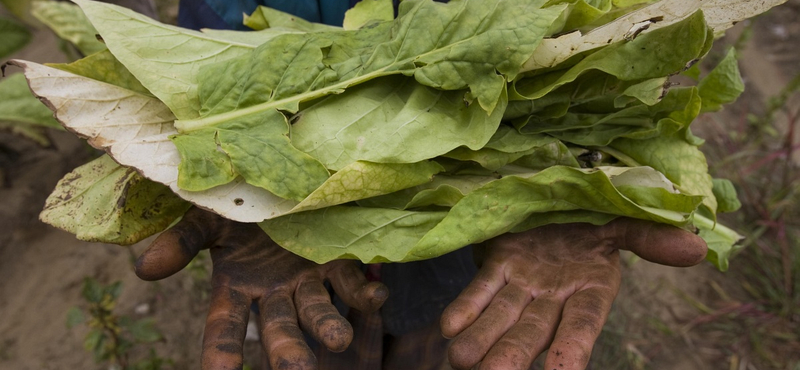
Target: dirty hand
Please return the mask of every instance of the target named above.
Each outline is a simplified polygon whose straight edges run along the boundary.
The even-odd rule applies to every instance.
[[[257,302],[260,312],[261,338],[272,368],[316,369],[316,359],[304,340],[301,328],[330,350],[337,352],[345,350],[352,340],[353,329],[331,304],[329,294],[322,283],[327,279],[346,304],[365,312],[372,312],[378,309],[388,296],[388,288],[377,282],[369,283],[353,261],[334,261],[323,265],[319,265],[290,253],[273,242],[257,225],[237,223],[196,208],[190,210],[177,225],[161,234],[136,261],[136,274],[144,280],[158,280],[171,275],[185,267],[201,249],[209,248],[213,264],[211,301],[203,341],[202,368],[208,370],[242,368],[242,351],[251,303]]]
[[[506,234],[486,242],[484,262],[474,280],[445,310],[441,319],[442,333],[449,338],[454,338],[448,353],[451,365],[458,369],[470,369],[478,365],[477,369],[528,369],[539,354],[547,350],[545,370],[568,370],[583,369],[587,366],[593,345],[603,326],[620,285],[619,249],[629,250],[646,260],[665,265],[683,267],[692,266],[703,260],[707,247],[702,239],[690,232],[666,225],[626,218],[621,218],[603,226],[580,223],[544,226],[517,234]]]

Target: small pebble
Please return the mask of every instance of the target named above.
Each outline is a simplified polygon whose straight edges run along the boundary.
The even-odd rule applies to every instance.
[[[146,303],[143,303],[138,305],[134,308],[134,312],[138,315],[146,315],[146,314],[150,313],[150,305]]]

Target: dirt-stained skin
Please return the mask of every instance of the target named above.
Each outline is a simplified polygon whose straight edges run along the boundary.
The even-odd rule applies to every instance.
[[[185,267],[200,250],[209,248],[213,264],[211,301],[203,342],[202,369],[242,369],[242,349],[251,302],[257,302],[260,312],[260,323],[262,342],[273,369],[316,369],[316,359],[304,340],[303,330],[332,351],[344,351],[352,340],[353,330],[350,324],[337,312],[323,283],[326,279],[342,299],[353,308],[366,312],[375,312],[388,297],[388,289],[380,282],[368,282],[353,261],[337,261],[319,265],[288,252],[273,242],[257,225],[237,223],[196,208],[190,210],[176,226],[160,235],[136,261],[136,274],[144,280],[156,280],[169,276]]]
[[[705,242],[693,233],[666,225],[621,217],[604,226],[585,224],[550,225],[515,234],[506,234],[486,242],[481,248],[484,261],[476,277],[454,302],[447,307],[441,318],[442,333],[447,337],[455,338],[449,350],[450,364],[457,369],[527,370],[539,354],[546,351],[545,370],[580,370],[587,366],[593,345],[605,322],[620,285],[619,249],[629,250],[650,262],[679,267],[691,266],[703,261],[707,248]]]
[[[593,345],[603,326],[620,285],[619,249],[630,250],[646,260],[672,266],[689,266],[699,263],[705,256],[706,244],[691,232],[669,226],[638,220],[621,218],[603,226],[580,224],[551,225],[516,234],[506,234],[491,240],[478,248],[482,259],[481,268],[472,282],[441,316],[442,334],[454,339],[449,351],[450,364],[457,369],[527,369],[540,353],[547,351],[545,369],[583,369],[587,366]],[[318,265],[290,253],[273,243],[256,225],[236,223],[198,209],[191,209],[178,225],[159,236],[137,261],[136,274],[146,280],[161,279],[182,269],[201,249],[210,248],[213,263],[211,307],[207,318],[203,349],[203,369],[237,369],[242,367],[242,346],[251,302],[257,302],[261,313],[262,341],[273,369],[316,369],[316,359],[303,338],[304,330],[332,351],[344,351],[352,340],[353,329],[331,304],[323,282],[327,279],[347,304],[361,311],[372,312],[378,309],[389,295],[385,286],[376,282],[368,283],[359,269],[350,260]]]

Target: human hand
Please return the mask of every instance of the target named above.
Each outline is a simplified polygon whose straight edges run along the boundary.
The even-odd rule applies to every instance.
[[[242,368],[242,351],[251,303],[256,301],[260,310],[260,324],[262,342],[273,369],[316,369],[316,358],[304,340],[301,328],[330,350],[336,352],[344,351],[353,339],[353,329],[331,304],[329,294],[322,283],[327,279],[345,303],[363,312],[373,312],[381,306],[388,296],[388,289],[380,282],[367,282],[363,274],[353,261],[333,261],[321,266],[288,252],[273,242],[257,225],[237,223],[196,208],[190,210],[177,225],[161,234],[136,261],[136,274],[144,280],[158,280],[171,275],[185,267],[200,250],[209,248],[213,264],[211,301],[203,341],[202,368],[206,370]]]
[[[700,237],[687,231],[666,225],[621,217],[601,227],[583,223],[544,226],[521,233],[503,235],[486,242],[484,262],[475,278],[445,310],[441,319],[442,333],[449,338],[455,338],[448,352],[451,365],[457,369],[505,369],[528,369],[539,354],[549,348],[545,361],[545,369],[569,370],[584,369],[588,364],[593,346],[606,320],[620,285],[619,249],[629,250],[646,260],[665,265],[680,267],[692,266],[702,261],[708,248]]]

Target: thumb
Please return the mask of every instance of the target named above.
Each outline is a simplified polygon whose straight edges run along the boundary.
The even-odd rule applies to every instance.
[[[183,219],[170,229],[165,231],[155,239],[139,257],[134,266],[136,275],[143,280],[150,281],[159,280],[170,276],[184,268],[202,249],[209,248],[216,240],[220,232],[221,226],[218,217],[210,213],[193,207],[184,215]]]
[[[610,229],[617,248],[630,251],[648,261],[659,264],[677,267],[687,267],[695,265],[703,261],[707,252],[707,245],[703,239],[691,232],[669,225],[642,220],[627,218],[618,218],[607,225]]]

